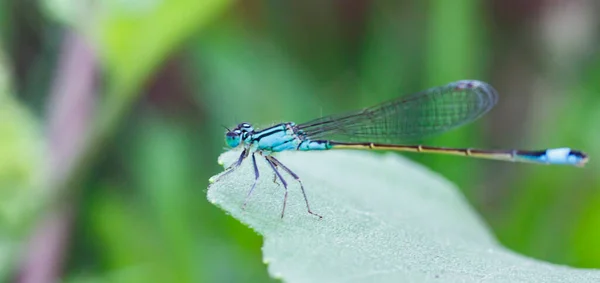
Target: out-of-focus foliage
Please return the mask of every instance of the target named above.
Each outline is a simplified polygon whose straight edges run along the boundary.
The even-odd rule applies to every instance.
[[[582,149],[591,154],[591,162],[584,169],[513,164],[454,157],[407,155],[454,181],[505,246],[526,255],[556,263],[600,268],[600,180],[596,158],[599,154],[600,95],[599,8],[591,1],[532,1],[522,4],[518,1],[331,1],[131,0],[85,1],[63,0],[30,1],[0,0],[0,37],[6,56],[3,64],[8,84],[0,84],[2,102],[0,116],[0,152],[12,158],[0,160],[1,208],[0,237],[24,243],[30,238],[22,232],[32,223],[25,212],[42,202],[42,194],[17,194],[40,183],[42,192],[48,184],[41,182],[46,134],[49,86],[59,71],[62,44],[69,33],[81,33],[96,52],[98,67],[96,118],[89,128],[93,138],[86,150],[96,152],[78,166],[80,176],[71,188],[70,204],[76,206],[69,244],[64,248],[66,267],[61,272],[67,282],[133,281],[222,282],[258,282],[271,281],[261,260],[261,237],[205,201],[208,178],[223,169],[214,162],[223,149],[223,125],[229,127],[245,120],[260,127],[283,121],[301,122],[329,114],[364,107],[394,97],[458,79],[486,79],[501,92],[497,108],[475,124],[426,142],[433,145],[504,148],[537,148],[567,146]],[[2,247],[0,257],[12,260],[0,268],[15,274],[17,259],[7,252],[15,246]]]
[[[7,66],[7,60],[4,54],[0,54],[0,137],[0,197],[0,278],[5,277],[9,272],[8,268],[13,266],[16,254],[15,249],[27,234],[25,232],[26,225],[31,222],[32,215],[44,200],[44,192],[42,191],[44,151],[44,143],[37,119],[14,98],[11,87],[9,70]]]
[[[12,230],[23,221],[23,215],[26,210],[31,209],[32,203],[26,200],[34,197],[39,197],[38,193],[43,172],[43,139],[36,119],[14,98],[9,81],[10,77],[7,69],[6,60],[3,54],[0,54],[0,132],[3,136],[0,140],[0,191],[2,195],[0,199],[1,219],[2,227]]]

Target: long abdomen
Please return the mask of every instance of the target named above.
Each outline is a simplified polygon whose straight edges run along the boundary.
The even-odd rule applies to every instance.
[[[487,150],[464,148],[450,148],[434,147],[418,145],[397,145],[369,143],[354,143],[334,142],[332,141],[327,143],[331,149],[362,149],[385,150],[432,153],[454,155],[467,156],[479,158],[518,162],[525,162],[543,164],[558,164],[582,166],[588,161],[587,155],[581,151],[573,150],[569,148],[557,148],[533,151],[523,150]]]

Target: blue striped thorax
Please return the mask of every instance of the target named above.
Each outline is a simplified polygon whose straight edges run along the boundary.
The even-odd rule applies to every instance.
[[[253,127],[247,123],[242,123],[226,133],[226,143],[231,147],[236,147],[242,144],[248,146],[251,150],[256,151],[279,152],[289,150],[323,150],[330,149],[329,142],[320,140],[313,141],[305,137],[302,132],[298,130],[295,123],[290,122],[278,124],[273,126],[256,132]]]

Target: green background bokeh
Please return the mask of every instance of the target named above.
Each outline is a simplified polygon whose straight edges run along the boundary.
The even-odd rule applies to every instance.
[[[402,95],[463,78],[489,81],[501,93],[497,108],[476,123],[430,140],[426,144],[463,147],[536,149],[567,146],[584,150],[592,157],[585,169],[506,163],[445,156],[410,155],[458,185],[504,245],[520,253],[547,261],[581,267],[600,267],[600,180],[594,156],[600,156],[600,48],[600,7],[590,1],[477,1],[297,1],[161,0],[90,1],[60,0],[34,1],[0,0],[0,103],[0,274],[2,281],[18,277],[19,271],[26,270],[27,247],[48,212],[67,203],[73,209],[63,221],[71,224],[62,232],[70,238],[59,252],[64,260],[59,273],[62,282],[130,281],[149,282],[271,282],[261,258],[261,237],[206,201],[208,178],[222,170],[215,161],[224,148],[224,128],[246,121],[261,127],[284,121],[302,122],[318,117],[367,106]],[[65,166],[67,183],[52,180],[58,169],[48,165],[49,156],[60,154],[49,140],[56,133],[48,126],[51,114],[80,108],[62,108],[52,94],[81,82],[78,78],[59,80],[71,37],[90,47],[95,77],[92,119],[78,135],[87,137],[74,166]]]

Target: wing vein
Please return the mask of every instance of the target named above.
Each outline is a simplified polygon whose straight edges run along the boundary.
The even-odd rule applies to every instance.
[[[497,92],[488,84],[480,81],[464,80],[429,89],[357,111],[344,114],[324,117],[298,125],[298,129],[308,138],[313,140],[322,139],[355,142],[399,143],[417,140],[422,138],[440,134],[475,120],[493,108],[497,101]]]

